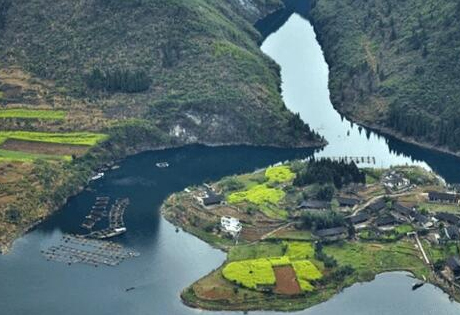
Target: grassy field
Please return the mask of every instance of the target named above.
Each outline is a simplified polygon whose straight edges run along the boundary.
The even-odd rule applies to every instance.
[[[290,181],[294,179],[296,174],[292,172],[289,166],[278,166],[276,167],[270,167],[266,169],[265,175],[269,182],[276,182],[281,183]]]
[[[420,257],[420,254],[413,243],[402,241],[387,244],[377,243],[348,243],[325,246],[324,252],[337,260],[339,264],[343,266],[348,265],[356,269],[354,282],[359,281],[367,280],[374,275],[385,271],[404,270],[410,271],[420,278],[423,275],[428,276],[430,272],[429,268],[425,265]]]
[[[281,243],[263,243],[256,246],[252,245],[244,245],[232,247],[228,254],[227,260],[232,261],[254,259],[268,257],[272,257],[283,256],[285,251],[285,245]]]
[[[48,110],[42,110],[20,109],[4,109],[0,111],[0,118],[12,118],[33,119],[56,120],[61,120],[65,119],[66,115],[66,111]]]
[[[285,242],[286,246],[287,246],[286,255],[292,259],[309,259],[314,257],[314,253],[315,251],[311,244],[312,243],[304,242]]]
[[[0,163],[3,162],[9,162],[13,161],[20,162],[33,162],[33,161],[38,159],[55,160],[62,160],[69,161],[73,158],[70,156],[48,155],[44,154],[36,154],[14,151],[4,150],[0,149]]]
[[[107,135],[103,134],[84,132],[60,133],[37,132],[19,131],[0,131],[0,144],[4,142],[5,140],[10,139],[29,141],[43,142],[52,143],[62,144],[77,145],[82,145],[93,146],[107,139],[108,137]]]

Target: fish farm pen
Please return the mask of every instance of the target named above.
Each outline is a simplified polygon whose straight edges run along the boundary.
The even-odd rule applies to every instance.
[[[126,259],[139,256],[139,253],[125,248],[123,246],[110,241],[104,241],[89,239],[83,236],[64,234],[60,240],[60,244],[52,246],[42,252],[46,259],[69,264],[76,263],[84,263],[97,266],[99,265],[116,266]]]
[[[107,214],[107,209],[110,201],[110,197],[97,197],[95,203],[90,212],[85,218],[81,226],[86,229],[91,230],[97,222],[108,216],[108,228],[102,230],[94,231],[85,235],[78,235],[64,234],[58,244],[52,246],[47,249],[42,251],[42,254],[47,260],[61,262],[69,264],[78,263],[83,263],[96,266],[100,265],[115,266],[119,264],[126,259],[139,256],[139,253],[125,248],[121,245],[105,239],[119,235],[126,232],[123,216],[125,211],[129,204],[129,199],[117,199]]]

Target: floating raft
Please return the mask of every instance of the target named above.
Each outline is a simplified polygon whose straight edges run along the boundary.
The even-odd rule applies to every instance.
[[[86,237],[74,235],[66,234],[61,239],[60,244],[52,246],[46,250],[42,251],[43,256],[48,260],[66,263],[68,264],[77,263],[83,263],[96,266],[100,265],[115,266],[119,264],[126,259],[139,256],[139,253],[125,248],[121,245],[108,241],[103,241],[84,238]]]

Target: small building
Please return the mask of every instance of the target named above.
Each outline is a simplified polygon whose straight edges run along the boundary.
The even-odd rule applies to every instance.
[[[459,280],[460,278],[460,258],[457,256],[451,256],[446,262],[447,268],[451,271],[453,276],[455,280]]]
[[[371,217],[368,213],[364,212],[360,212],[359,214],[349,217],[348,218],[349,222],[353,225],[355,225],[363,223],[369,220]]]
[[[411,220],[412,219],[411,216],[413,209],[410,208],[405,206],[398,202],[397,202],[393,204],[393,210],[400,215],[407,218]]]
[[[410,180],[406,178],[401,174],[394,171],[392,171],[392,172],[384,176],[382,180],[383,185],[387,188],[393,190],[400,190],[406,188],[410,186]]]
[[[355,198],[343,197],[338,197],[336,198],[338,202],[340,207],[349,207],[351,208],[357,205],[362,201],[360,200]]]
[[[349,234],[347,228],[343,227],[337,227],[335,228],[323,229],[315,231],[314,234],[318,237],[322,238],[337,239],[345,237]]]
[[[430,191],[428,194],[429,200],[432,202],[451,203],[457,203],[459,199],[458,195],[457,194],[438,192],[434,191]]]
[[[330,202],[323,201],[317,200],[310,200],[306,201],[304,200],[298,205],[297,209],[311,209],[322,210],[326,210],[330,209],[331,205]]]
[[[420,226],[424,228],[429,228],[433,226],[433,223],[427,216],[423,215],[417,211],[413,210],[411,216],[412,217],[414,222],[418,224]]]
[[[210,206],[222,204],[224,200],[223,196],[215,193],[215,192],[209,189],[207,189],[205,194],[201,199],[202,204],[207,207]]]
[[[239,220],[239,219],[231,217],[225,216],[221,218],[221,228],[224,232],[228,233],[234,237],[238,235],[241,231],[242,229],[242,225]]]
[[[386,204],[384,200],[383,199],[379,199],[379,200],[369,205],[367,208],[368,209],[372,212],[377,212],[385,208],[386,208]]]
[[[453,225],[460,225],[460,218],[457,216],[451,213],[442,212],[437,214],[435,216],[438,220],[446,222]]]
[[[456,226],[451,226],[453,225],[446,227],[444,230],[446,237],[451,240],[458,240],[460,239],[460,235],[459,228]]]
[[[376,219],[375,224],[379,227],[386,227],[393,226],[399,223],[397,219],[394,216],[390,215],[386,215]]]

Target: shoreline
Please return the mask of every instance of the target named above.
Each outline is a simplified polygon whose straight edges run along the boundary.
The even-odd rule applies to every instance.
[[[426,142],[421,142],[412,137],[406,136],[387,127],[374,123],[366,122],[360,119],[351,113],[347,111],[343,110],[339,107],[333,104],[334,109],[340,114],[342,115],[351,122],[369,130],[375,133],[385,137],[392,137],[399,141],[417,146],[418,147],[434,151],[438,153],[446,154],[453,157],[460,158],[460,152],[455,152],[445,147],[439,147],[433,144]]]

